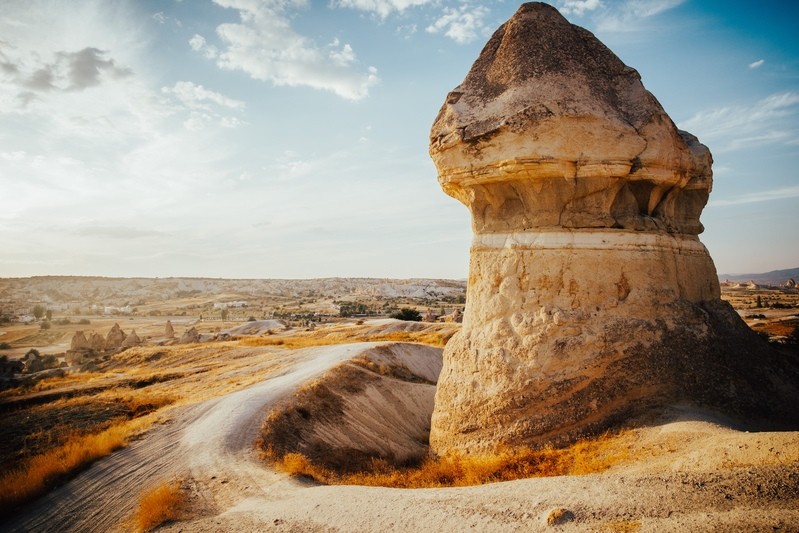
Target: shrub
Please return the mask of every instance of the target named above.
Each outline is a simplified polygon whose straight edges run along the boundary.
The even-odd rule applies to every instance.
[[[90,324],[90,320],[85,318],[83,318],[78,321],[78,324],[83,325],[88,325]]]
[[[0,342],[0,349],[11,349],[12,347],[9,343],[5,342]]]
[[[186,502],[178,481],[173,481],[160,484],[142,494],[135,519],[136,525],[140,531],[148,531],[166,522],[181,519]]]
[[[419,311],[411,308],[402,308],[400,311],[391,315],[391,318],[408,321],[421,321],[422,317]]]
[[[45,322],[40,323],[40,328],[43,330],[47,330],[51,328],[51,323],[47,321],[43,321]]]

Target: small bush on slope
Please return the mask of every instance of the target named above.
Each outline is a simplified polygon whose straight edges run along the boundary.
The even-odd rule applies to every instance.
[[[139,507],[135,516],[135,524],[139,531],[146,532],[166,522],[182,518],[186,502],[185,494],[181,491],[180,481],[163,482],[141,494]]]

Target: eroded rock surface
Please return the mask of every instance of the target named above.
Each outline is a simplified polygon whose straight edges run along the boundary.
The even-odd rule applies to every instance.
[[[471,251],[467,305],[462,331],[447,344],[432,423],[431,446],[436,452],[490,450],[498,447],[570,440],[582,433],[601,430],[627,418],[669,405],[687,403],[747,421],[781,425],[797,424],[799,370],[770,349],[747,328],[730,306],[721,300],[715,266],[697,236],[703,229],[699,219],[712,185],[711,152],[692,135],[678,130],[654,97],[643,86],[637,71],[625,65],[587,30],[572,25],[549,5],[529,2],[491,37],[462,84],[449,94],[431,130],[430,150],[443,190],[466,205],[472,213],[474,239]]]

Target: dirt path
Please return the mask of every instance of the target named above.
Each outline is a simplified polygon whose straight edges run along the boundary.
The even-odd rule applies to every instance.
[[[473,487],[411,490],[349,486],[316,486],[270,471],[259,462],[252,445],[269,406],[323,371],[376,345],[376,342],[311,348],[295,351],[296,362],[278,375],[253,387],[184,409],[169,423],[156,428],[130,447],[99,462],[65,486],[26,508],[11,524],[0,525],[2,531],[116,532],[132,529],[124,521],[136,507],[139,493],[150,484],[176,476],[186,481],[191,491],[191,517],[165,526],[159,532],[385,532],[436,531],[448,532],[611,531],[776,531],[799,532],[799,432],[749,433],[735,430],[691,412],[640,431],[639,448],[656,452],[602,474],[531,479]],[[547,521],[559,508],[563,523],[550,526]]]
[[[277,376],[247,389],[189,407],[176,414],[171,422],[155,428],[129,447],[98,462],[69,483],[24,508],[10,523],[0,526],[3,531],[23,532],[36,531],[103,532],[130,530],[123,522],[135,510],[138,494],[149,485],[173,477],[189,477],[200,482],[196,492],[207,497],[214,508],[262,489],[278,476],[252,464],[256,460],[253,444],[268,406],[307,381],[339,363],[374,345],[370,342],[302,349],[297,351],[298,363]],[[211,483],[218,480],[217,487],[204,484],[206,480]]]

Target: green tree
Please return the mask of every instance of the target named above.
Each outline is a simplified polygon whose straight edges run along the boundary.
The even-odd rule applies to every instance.
[[[400,311],[391,315],[391,318],[408,321],[415,321],[417,322],[422,320],[422,317],[419,311],[411,308],[402,308]]]
[[[220,314],[221,318],[223,321],[227,320],[229,312],[226,308],[224,309],[222,309]]]
[[[34,316],[37,320],[42,318],[45,315],[46,309],[43,305],[39,304],[36,304],[33,308],[32,312]]]
[[[47,321],[51,321],[52,319],[53,311],[48,309],[47,311],[46,309],[45,316]]]

